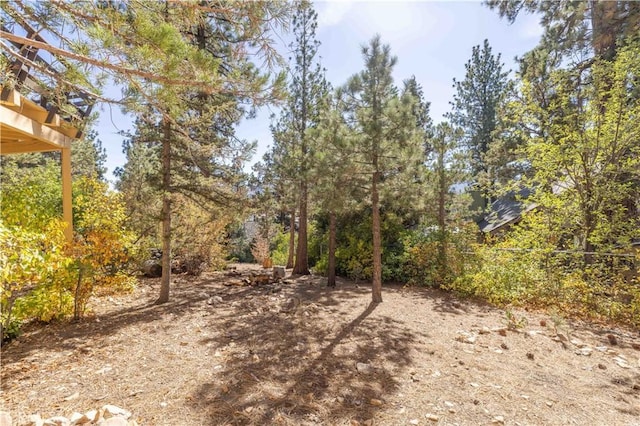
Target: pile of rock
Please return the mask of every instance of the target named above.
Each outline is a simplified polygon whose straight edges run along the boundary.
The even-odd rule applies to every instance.
[[[131,412],[113,405],[106,405],[101,408],[90,410],[83,414],[75,411],[70,417],[57,416],[44,419],[38,414],[31,415],[26,422],[20,423],[16,423],[22,426],[73,426],[77,425],[124,426],[138,426],[137,422],[131,418]],[[12,421],[11,416],[5,412],[0,412],[0,426],[12,426]]]

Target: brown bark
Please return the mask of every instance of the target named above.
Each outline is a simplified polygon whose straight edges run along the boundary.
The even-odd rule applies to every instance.
[[[372,289],[372,303],[378,303],[382,302],[381,287],[382,289],[382,261],[381,257],[382,253],[381,242],[381,224],[379,202],[379,194],[378,190],[379,172],[377,171],[373,173],[372,184],[372,214],[373,246],[373,266]]]
[[[171,167],[171,142],[170,138],[171,134],[171,125],[166,118],[163,123],[164,131],[164,135],[162,143],[162,187],[163,191],[162,218],[162,273],[160,295],[155,304],[165,303],[169,301],[171,274],[171,210],[170,187],[171,181],[170,177]]]
[[[447,234],[446,233],[446,211],[445,207],[447,188],[444,159],[445,150],[444,145],[438,154],[438,173],[439,177],[438,200],[438,223],[440,238],[438,249],[438,265],[439,273],[438,279],[440,282],[436,283],[439,288],[442,283],[441,281],[445,278],[447,262],[446,255]]]
[[[328,256],[328,284],[327,282],[328,287],[336,287],[336,263],[335,259],[336,243],[336,214],[332,210],[329,214],[329,233]]]
[[[290,220],[289,239],[288,258],[286,266],[287,269],[293,268],[294,263],[295,241],[295,210],[292,210],[290,214]]]
[[[300,275],[309,275],[310,273],[308,266],[307,233],[307,221],[308,213],[307,215],[308,192],[306,180],[301,183],[300,206],[298,239],[295,263],[293,274]]]
[[[592,33],[592,43],[595,55],[600,58],[607,60],[611,60],[615,57],[616,51],[616,39],[620,26],[617,19],[618,5],[618,1],[602,0],[592,0],[592,11],[591,15]]]

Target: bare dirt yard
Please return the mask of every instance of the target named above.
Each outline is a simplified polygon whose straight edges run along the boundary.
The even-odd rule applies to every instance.
[[[81,322],[30,326],[19,339],[2,348],[0,409],[10,412],[16,425],[25,424],[29,416],[38,412],[43,418],[87,411],[109,403],[129,410],[139,425],[489,425],[640,425],[640,331],[577,323],[543,313],[514,310],[510,321],[504,310],[459,299],[445,292],[391,285],[383,288],[384,303],[370,306],[370,286],[339,279],[337,289],[327,289],[323,277],[286,278],[284,282],[249,286],[241,283],[252,267],[240,265],[240,277],[228,272],[211,273],[198,278],[175,276],[171,302],[160,307],[153,304],[159,292],[159,280],[144,278],[133,294],[96,299],[91,316]]]

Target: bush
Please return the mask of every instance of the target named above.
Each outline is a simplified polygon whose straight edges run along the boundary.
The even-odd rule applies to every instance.
[[[281,232],[276,235],[271,244],[271,256],[274,265],[286,265],[287,263],[289,251],[289,243],[290,237],[289,232]]]
[[[121,291],[132,287],[134,279],[126,273],[128,269],[129,253],[133,252],[133,240],[125,229],[124,222],[126,218],[119,195],[109,190],[107,184],[88,178],[81,178],[74,182],[74,206],[75,240],[71,243],[66,242],[63,231],[66,224],[59,218],[60,206],[57,202],[45,200],[59,200],[60,184],[51,173],[57,166],[50,162],[2,189],[3,207],[0,217],[0,252],[2,323],[3,340],[8,333],[15,334],[16,328],[23,321],[31,319],[46,321],[67,316],[73,312],[76,318],[83,315],[88,299],[99,289],[106,291]],[[39,200],[47,201],[40,205]]]
[[[60,219],[51,219],[38,232],[18,226],[8,227],[5,221],[0,221],[0,283],[1,287],[0,302],[2,309],[2,330],[4,339],[9,331],[14,334],[22,321],[31,318],[47,321],[68,314],[72,311],[73,305],[66,295],[70,287],[68,276],[68,268],[72,261],[64,251],[65,241],[63,230],[66,225]]]
[[[465,224],[458,227],[447,235],[446,250],[446,259],[441,259],[442,235],[432,227],[426,228],[420,228],[407,235],[405,239],[405,245],[406,249],[403,256],[403,266],[407,281],[411,284],[445,288],[464,275],[475,265],[476,259],[472,252],[475,244],[477,229],[474,224]]]
[[[227,234],[226,230],[229,223],[229,216],[218,211],[213,207],[208,211],[187,198],[179,194],[174,194],[181,208],[176,210],[172,218],[172,259],[182,272],[194,275],[198,275],[208,269],[220,270],[225,266]]]
[[[557,250],[557,238],[553,233],[546,231],[540,215],[534,214],[521,226],[515,228],[500,241],[493,244],[473,244],[471,262],[465,262],[465,269],[445,287],[463,294],[477,296],[500,306],[514,305],[550,308],[581,318],[601,319],[624,323],[636,326],[640,325],[640,282],[632,267],[640,261],[640,254],[636,254],[635,260],[610,254],[592,255],[588,261],[582,253],[568,250]]]

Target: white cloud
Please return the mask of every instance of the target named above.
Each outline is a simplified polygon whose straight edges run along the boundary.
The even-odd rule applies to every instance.
[[[433,45],[437,44],[440,40],[447,35],[452,28],[454,19],[449,12],[441,7],[437,3],[400,1],[395,2],[389,1],[380,2],[373,1],[369,2],[354,2],[348,14],[349,26],[356,36],[362,42],[368,41],[374,34],[379,33],[384,43],[389,43],[397,50],[419,43],[424,46],[426,40]]]
[[[526,14],[521,16],[519,16],[514,25],[518,25],[519,27],[518,33],[521,38],[526,40],[531,39],[539,39],[542,35],[544,30],[539,21],[540,17],[537,15]]]
[[[320,28],[333,26],[340,23],[353,7],[353,2],[348,0],[333,0],[329,1],[314,2],[314,6],[318,14],[318,25]]]

